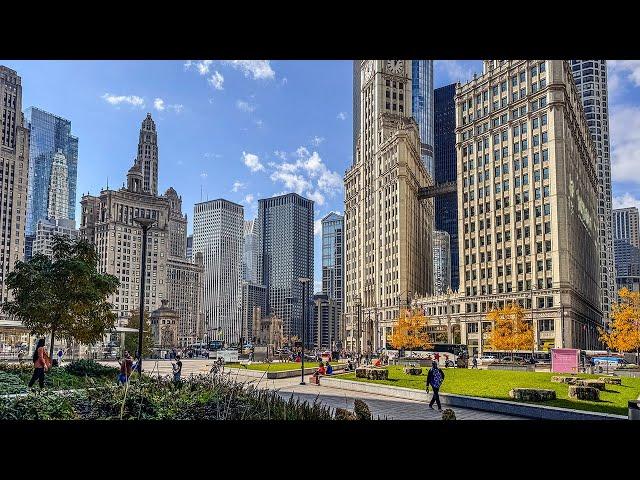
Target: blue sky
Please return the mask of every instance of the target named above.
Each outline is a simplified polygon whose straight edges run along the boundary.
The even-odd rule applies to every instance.
[[[109,182],[110,188],[120,188],[135,157],[140,125],[147,112],[151,112],[157,126],[159,142],[159,187],[162,192],[172,185],[183,198],[183,211],[188,214],[190,233],[194,203],[203,199],[225,198],[245,205],[245,219],[256,217],[258,199],[293,190],[315,200],[316,221],[331,211],[343,212],[342,176],[352,161],[352,61],[0,61],[1,64],[17,70],[23,83],[23,109],[35,106],[71,120],[73,133],[79,137],[78,198],[85,192],[98,193]],[[640,205],[640,178],[636,173],[640,158],[640,61],[611,61],[609,69],[614,206]],[[466,80],[482,70],[481,61],[437,61],[435,67],[435,87]],[[317,291],[320,278],[320,237],[316,235],[315,276]]]

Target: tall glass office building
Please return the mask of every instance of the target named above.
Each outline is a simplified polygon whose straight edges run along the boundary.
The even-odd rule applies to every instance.
[[[434,117],[433,60],[412,60],[412,115],[418,124],[421,143],[421,158],[431,177],[434,178]]]
[[[25,117],[30,129],[30,152],[28,190],[27,199],[27,213],[26,234],[30,236],[35,235],[38,221],[47,218],[48,212],[50,178],[51,174],[54,155],[60,150],[66,159],[67,169],[68,195],[68,218],[75,221],[78,148],[78,137],[71,135],[71,122],[65,119],[35,107],[31,107],[26,110]]]
[[[343,308],[344,288],[343,290],[344,276],[344,216],[331,212],[323,218],[321,222],[322,226],[322,293],[336,301],[339,309],[340,314]]]
[[[457,180],[456,140],[455,131],[456,122],[455,101],[456,84],[451,84],[434,90],[434,107],[435,129],[434,141],[435,174],[434,180],[436,184],[446,183]],[[458,215],[457,192],[435,197],[435,228],[448,233],[450,237],[451,281],[451,289],[456,292],[459,287],[459,256],[458,233]]]
[[[433,144],[434,140],[433,93],[433,60],[412,60],[412,115],[418,124],[421,143],[421,158],[430,175],[434,179],[434,151]],[[353,149],[354,159],[357,143],[357,137],[360,131],[360,64],[361,60],[353,60]]]

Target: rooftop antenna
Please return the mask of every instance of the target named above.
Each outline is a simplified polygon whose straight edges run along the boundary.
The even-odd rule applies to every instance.
[[[109,190],[109,179],[107,175],[106,184],[106,190]]]
[[[203,186],[201,182],[201,193],[200,200],[202,203],[203,195]]]

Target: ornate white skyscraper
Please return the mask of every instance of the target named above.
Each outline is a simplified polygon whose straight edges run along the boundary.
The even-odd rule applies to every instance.
[[[136,162],[141,168],[143,180],[143,186],[142,191],[153,195],[157,195],[158,189],[158,151],[156,127],[150,113],[147,113],[147,116],[143,122],[140,130],[139,137],[138,152]]]
[[[242,206],[224,199],[219,199],[194,204],[193,242],[193,255],[202,254],[205,274],[204,279],[203,307],[204,319],[204,335],[206,341],[223,340],[228,343],[237,343],[242,335],[241,312],[241,279],[243,247],[244,211]]]
[[[69,219],[69,204],[68,171],[66,159],[60,148],[54,155],[52,161],[48,198],[48,219]]]
[[[353,164],[345,175],[345,300],[348,323],[347,332],[347,348],[366,351],[386,346],[386,338],[391,332],[401,306],[406,306],[414,295],[422,296],[433,292],[432,260],[433,200],[419,200],[419,189],[433,184],[432,179],[421,157],[422,146],[416,121],[412,116],[412,60],[363,60],[361,64],[360,101],[360,130]]]

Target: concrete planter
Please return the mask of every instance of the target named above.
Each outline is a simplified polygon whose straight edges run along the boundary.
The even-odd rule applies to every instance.
[[[509,395],[510,397],[518,400],[540,402],[543,401],[552,400],[556,399],[556,393],[554,390],[542,389],[520,388],[516,388],[509,391]]]
[[[551,382],[556,383],[565,383],[571,385],[576,385],[578,380],[582,380],[580,378],[572,376],[552,376],[551,378]]]
[[[593,387],[585,386],[569,386],[569,397],[574,398],[581,400],[589,400],[594,401],[599,400],[599,390]]]

